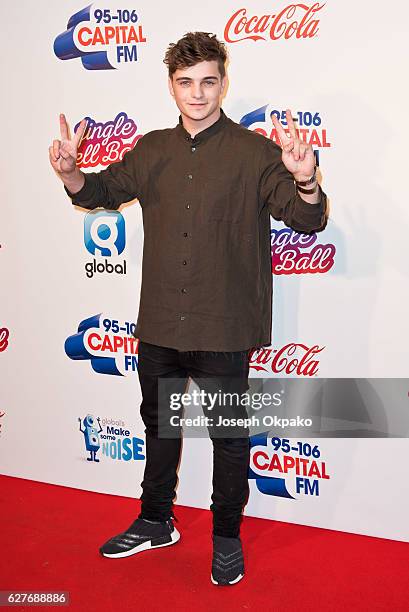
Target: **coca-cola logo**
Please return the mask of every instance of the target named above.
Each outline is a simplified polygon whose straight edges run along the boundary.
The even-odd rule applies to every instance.
[[[317,17],[317,13],[326,5],[317,2],[310,6],[302,3],[292,4],[288,5],[277,13],[259,16],[255,15],[249,16],[246,8],[241,8],[234,13],[227,22],[224,31],[224,38],[226,42],[231,43],[239,42],[248,39],[255,41],[264,40],[277,40],[281,38],[288,39],[294,36],[299,39],[313,38],[318,33],[320,20]]]
[[[135,122],[127,116],[126,112],[120,112],[113,121],[108,121],[104,123],[96,121],[90,117],[86,117],[87,121],[87,125],[78,150],[77,162],[78,166],[85,168],[100,165],[106,166],[115,162],[121,161],[125,153],[133,148],[137,142],[142,136],[142,134],[136,134],[137,130],[137,126]],[[75,127],[75,131],[79,127],[79,122]]]
[[[9,330],[6,328],[0,328],[0,352],[2,352],[6,350],[8,346]]]
[[[286,274],[326,273],[333,267],[336,249],[333,244],[321,244],[317,243],[317,234],[315,233],[309,235],[296,232],[288,228],[284,228],[279,230],[271,229],[272,272],[279,275]]]
[[[271,349],[267,348],[255,349],[249,353],[249,367],[257,371],[262,371],[284,375],[294,374],[298,376],[307,376],[311,377],[317,374],[319,366],[319,361],[317,356],[326,347],[320,347],[316,344],[311,347],[301,343],[288,343],[280,349]]]

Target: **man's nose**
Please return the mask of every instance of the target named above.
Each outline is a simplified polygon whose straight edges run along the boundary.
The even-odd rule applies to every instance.
[[[201,84],[199,83],[192,83],[192,87],[191,94],[192,92],[192,97],[201,99],[200,98],[202,97],[202,91]]]

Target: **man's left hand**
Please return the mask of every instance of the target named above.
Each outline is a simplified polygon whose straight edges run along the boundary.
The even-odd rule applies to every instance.
[[[274,114],[271,117],[274,126],[281,142],[282,150],[282,161],[291,174],[292,173],[296,181],[305,181],[311,178],[314,172],[315,162],[315,158],[312,147],[299,139],[291,113],[290,109],[286,109],[286,116],[287,124],[290,136],[287,135],[285,130]]]

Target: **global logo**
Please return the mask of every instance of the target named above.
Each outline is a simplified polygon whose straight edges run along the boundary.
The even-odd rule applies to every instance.
[[[91,4],[72,15],[68,21],[66,31],[58,35],[54,42],[54,53],[60,60],[68,60],[80,58],[84,68],[88,70],[105,70],[116,69],[124,64],[136,62],[138,58],[140,45],[146,43],[140,18],[135,9],[119,8],[115,10],[104,6],[95,6]]]
[[[84,220],[84,242],[87,249],[92,255],[111,256],[117,256],[123,252],[125,247],[125,222],[121,213],[117,211],[104,211],[92,211],[87,214]]]
[[[117,257],[124,251],[126,241],[124,216],[118,211],[114,211],[101,210],[88,212],[84,219],[84,243],[88,252],[96,256],[92,261],[85,264],[86,276],[91,279],[96,273],[121,274],[126,274],[126,260],[114,264],[109,262],[107,258]]]
[[[301,495],[308,496],[319,496],[321,492],[321,483],[330,479],[326,464],[321,458],[321,451],[318,445],[313,445],[307,442],[290,440],[273,435],[269,436],[269,432],[264,432],[251,437],[249,479],[254,479],[259,492],[266,495],[274,496],[291,499],[295,499]]]
[[[78,417],[79,425],[79,431],[83,434],[85,450],[91,454],[86,457],[87,461],[96,462],[100,461],[96,454],[101,451],[103,456],[109,459],[126,461],[135,460],[142,460],[146,458],[142,452],[144,444],[142,439],[131,435],[130,431],[122,421],[116,421],[112,419],[102,419],[102,425],[99,415],[96,419],[91,413],[82,418]]]
[[[66,339],[64,347],[66,355],[71,359],[77,361],[90,361],[92,368],[96,373],[119,376],[124,376],[137,370],[138,363],[137,358],[139,340],[133,336],[135,329],[135,324],[127,321],[121,323],[119,320],[104,316],[101,313],[80,321],[77,332]]]

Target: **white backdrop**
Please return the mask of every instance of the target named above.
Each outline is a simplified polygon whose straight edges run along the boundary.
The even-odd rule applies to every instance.
[[[139,416],[140,392],[133,351],[95,352],[111,361],[93,360],[94,367],[111,373],[95,372],[89,359],[73,359],[65,344],[83,320],[104,313],[90,327],[124,338],[135,323],[139,298],[143,236],[141,211],[137,202],[121,207],[123,221],[115,245],[102,228],[98,244],[92,244],[85,220],[87,211],[72,206],[48,162],[48,146],[58,135],[58,114],[64,111],[72,127],[86,116],[107,129],[120,113],[126,113],[129,131],[86,140],[98,162],[102,160],[101,146],[122,155],[138,135],[177,124],[178,112],[168,92],[166,68],[162,62],[166,46],[190,30],[210,30],[226,41],[230,57],[228,90],[222,107],[236,122],[266,106],[243,121],[249,129],[273,130],[269,112],[290,108],[318,153],[323,187],[332,201],[328,227],[307,244],[280,223],[272,222],[275,271],[272,352],[263,354],[266,369],[251,368],[251,376],[408,377],[408,297],[406,177],[406,113],[408,98],[403,79],[408,3],[398,0],[393,11],[379,10],[370,1],[307,2],[310,12],[281,0],[242,3],[208,1],[204,7],[182,0],[173,5],[165,1],[129,3],[110,1],[89,6],[70,0],[57,2],[23,0],[4,9],[0,46],[6,62],[2,100],[2,210],[0,232],[1,309],[0,314],[0,460],[4,474],[96,491],[139,497],[144,464],[143,426]],[[409,507],[406,467],[408,444],[406,439],[328,439],[316,441],[329,478],[320,479],[315,494],[294,493],[295,473],[284,476],[294,500],[260,492],[253,478],[246,514],[316,526],[409,541],[406,519]],[[209,440],[185,440],[177,503],[207,508],[210,500],[211,446]],[[81,428],[87,413],[100,418],[98,462],[89,461]],[[132,25],[139,43],[91,42],[101,17],[101,32],[130,34]],[[84,9],[73,31],[74,43],[57,37],[66,32],[69,18]],[[292,372],[282,370],[282,357],[303,359],[305,364]],[[116,272],[85,272],[96,263],[118,267]],[[284,11],[270,37],[261,27]],[[81,50],[101,54],[81,60],[78,39],[87,44]],[[257,17],[247,33],[238,17]],[[83,170],[102,170],[106,161]],[[251,366],[259,365],[260,355],[255,353]],[[299,246],[281,245],[285,237]],[[242,8],[242,13],[227,27],[228,21]],[[103,243],[110,253],[100,254]]]

